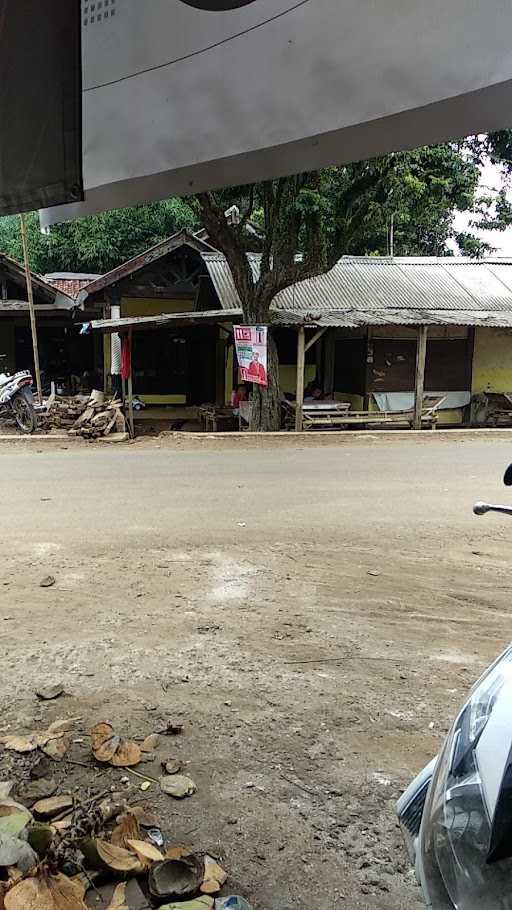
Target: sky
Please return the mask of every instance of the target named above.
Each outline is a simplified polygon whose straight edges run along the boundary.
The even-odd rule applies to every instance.
[[[496,248],[496,252],[491,255],[495,256],[512,257],[512,226],[502,232],[476,230],[470,226],[471,215],[467,213],[458,213],[455,218],[454,225],[456,231],[470,231]],[[491,190],[497,191],[503,186],[503,180],[499,168],[489,162],[483,167],[480,184],[483,192],[487,193]],[[508,199],[512,202],[512,189],[507,192]],[[456,255],[461,253],[456,248],[452,246]]]

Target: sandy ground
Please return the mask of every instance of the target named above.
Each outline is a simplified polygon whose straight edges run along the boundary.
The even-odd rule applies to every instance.
[[[421,906],[393,815],[394,798],[436,750],[469,684],[511,638],[509,553],[512,527],[504,517],[473,518],[473,500],[506,498],[499,479],[512,450],[506,437],[438,438],[426,434],[413,438],[355,438],[336,445],[202,443],[162,439],[125,447],[76,446],[46,450],[4,444],[1,449],[0,495],[3,560],[0,572],[0,632],[3,656],[0,689],[0,732],[40,729],[55,717],[81,716],[70,756],[88,764],[88,741],[82,735],[94,722],[108,719],[130,736],[145,736],[166,718],[185,724],[182,736],[162,739],[158,762],[142,765],[143,772],[158,777],[160,757],[181,756],[198,789],[193,797],[177,804],[152,785],[147,794],[137,793],[141,779],[131,778],[135,794],[159,811],[167,838],[221,855],[230,875],[229,891],[245,895],[257,910],[331,910],[336,907],[396,910]],[[109,786],[125,773],[64,764],[57,769],[61,784]],[[40,703],[33,692],[41,683],[61,680],[68,694],[53,702]],[[0,779],[27,774],[28,761],[0,753]],[[51,573],[55,586],[41,589],[38,582]]]

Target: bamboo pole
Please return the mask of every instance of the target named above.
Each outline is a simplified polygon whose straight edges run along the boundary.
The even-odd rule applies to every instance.
[[[27,234],[25,217],[22,212],[19,217],[20,221],[23,252],[30,319],[33,350],[35,375],[38,401],[42,405],[42,394],[40,370],[37,331],[34,304],[32,282],[28,256],[28,249]]]

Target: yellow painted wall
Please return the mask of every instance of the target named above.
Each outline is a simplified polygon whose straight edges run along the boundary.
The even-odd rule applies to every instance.
[[[363,409],[363,396],[357,394],[337,392],[337,390],[334,394],[334,400],[341,402],[350,402],[352,411],[358,411]]]
[[[473,363],[473,378],[472,393],[491,392],[512,392],[512,330],[478,327],[475,331],[475,339]]]
[[[131,316],[135,317],[176,313],[189,312],[193,310],[193,302],[190,298],[176,299],[136,298],[122,297],[121,304],[121,317]]]
[[[193,311],[193,302],[190,298],[176,299],[144,298],[132,298],[123,296],[121,300],[121,317],[133,316],[131,317],[158,315],[165,313],[179,313]],[[140,399],[147,404],[157,405],[174,404],[186,404],[186,396],[181,394],[168,394],[166,395],[139,395]]]
[[[295,395],[296,389],[296,365],[279,364],[279,370],[280,386],[281,392]],[[316,375],[316,364],[307,364],[305,367],[305,379],[304,383],[305,387],[309,384],[308,383],[314,380]]]

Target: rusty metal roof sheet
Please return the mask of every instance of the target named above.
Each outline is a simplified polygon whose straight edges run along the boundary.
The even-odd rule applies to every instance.
[[[35,272],[31,272],[32,283],[35,300],[36,308],[44,307],[46,309],[65,309],[69,310],[75,307],[75,302],[69,295],[46,280]],[[0,272],[24,288],[26,284],[25,269],[20,263],[3,253],[0,253]],[[9,310],[9,306],[2,305],[0,300],[0,312]]]

